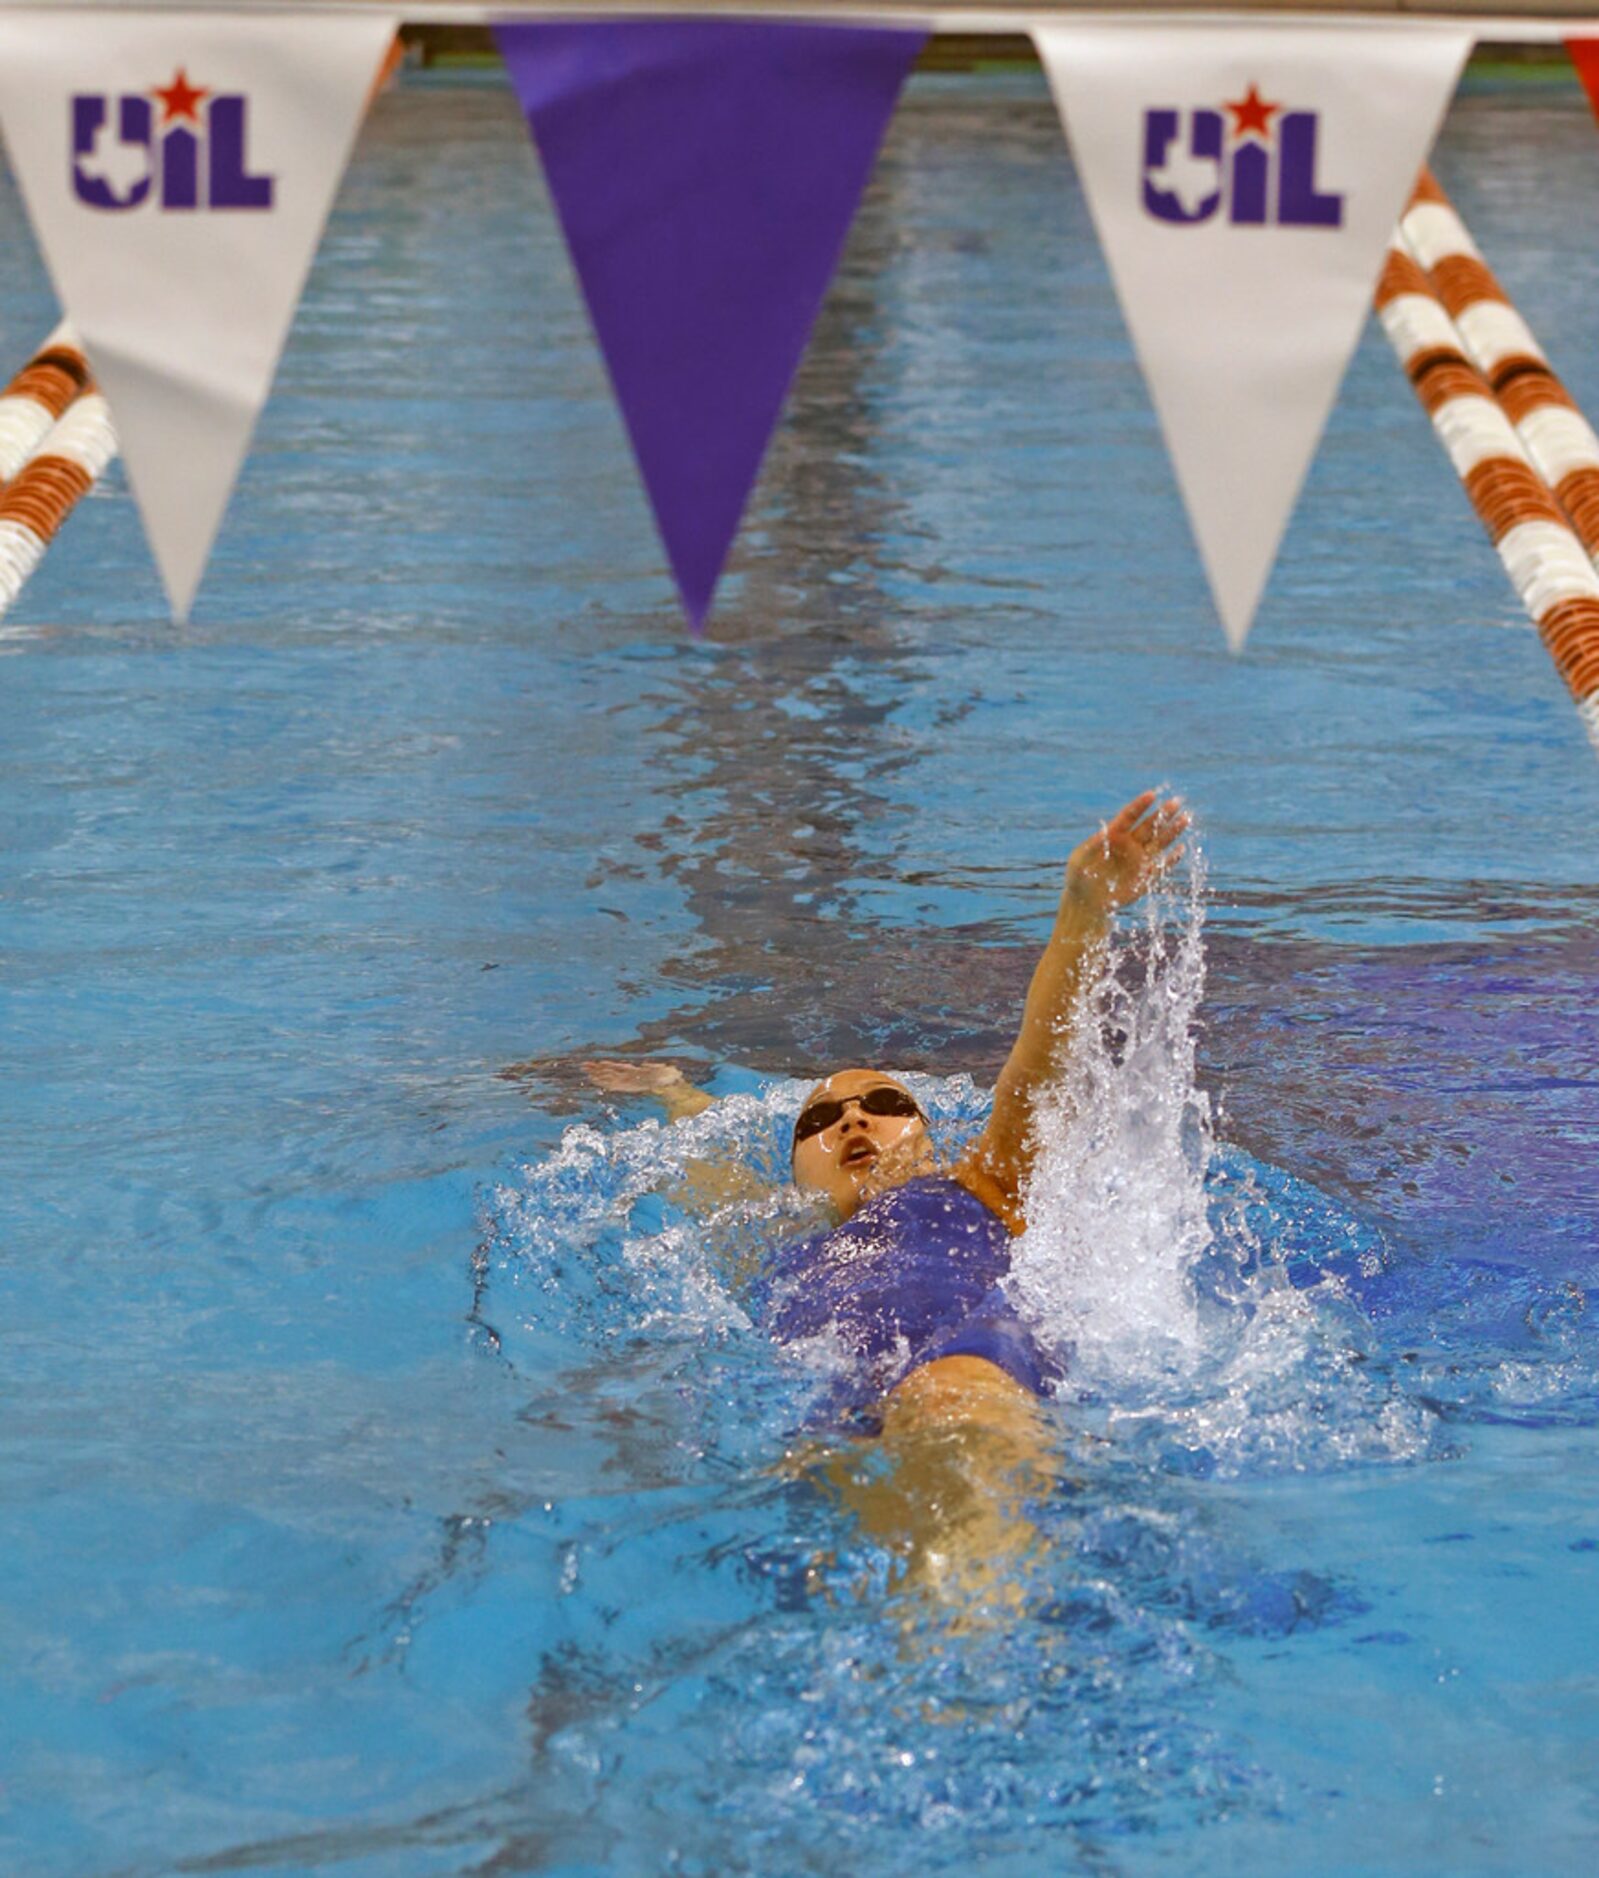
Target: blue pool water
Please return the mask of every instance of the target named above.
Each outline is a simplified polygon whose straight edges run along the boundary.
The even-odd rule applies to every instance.
[[[867,1871],[1588,1871],[1599,1839],[1599,1359],[1594,1169],[1599,1141],[1599,766],[1379,334],[1362,343],[1244,660],[1225,652],[1041,79],[918,79],[894,127],[704,644],[684,636],[522,126],[498,83],[415,79],[381,101],[361,140],[191,627],[171,627],[120,476],[84,505],[0,634],[0,972],[0,1865],[33,1874]],[[1007,1529],[999,1589],[944,1609],[895,1582],[895,1545],[790,1465],[823,1376],[752,1333],[721,1257],[780,1224],[768,1213],[697,1226],[655,1195],[709,1130],[773,1169],[800,1077],[854,1059],[915,1075],[951,1137],[979,1119],[1071,846],[1098,816],[1156,777],[1182,788],[1197,814],[1209,883],[1127,923],[1128,959],[1168,958],[1120,1010],[1131,1046],[1097,1065],[1089,1131],[1064,1136],[1018,1283],[1075,1368],[1051,1415],[1052,1477]],[[1447,122],[1439,173],[1581,403],[1598,410],[1599,139],[1573,82],[1467,88]],[[576,1059],[629,1051],[675,1057],[735,1099],[684,1133],[588,1090]],[[9,182],[0,329],[18,359],[54,314]]]

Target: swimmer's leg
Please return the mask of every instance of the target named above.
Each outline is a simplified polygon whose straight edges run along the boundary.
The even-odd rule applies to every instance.
[[[1037,1396],[998,1365],[974,1354],[941,1356],[912,1370],[886,1397],[881,1414],[884,1439],[901,1438],[914,1431],[936,1428],[978,1427],[1013,1438],[1022,1449],[1033,1450],[1044,1428]]]
[[[936,1608],[963,1629],[1014,1616],[1024,1603],[1026,1571],[1043,1543],[1025,1503],[1048,1488],[1058,1470],[1056,1447],[1038,1397],[996,1365],[974,1355],[952,1355],[913,1370],[884,1400],[880,1437],[832,1458],[822,1474],[864,1536],[883,1546],[895,1561],[890,1586]]]

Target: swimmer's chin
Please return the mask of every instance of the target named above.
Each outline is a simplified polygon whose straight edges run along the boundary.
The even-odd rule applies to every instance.
[[[930,1148],[908,1153],[891,1148],[847,1165],[842,1169],[853,1185],[857,1205],[920,1175],[937,1171],[937,1164]]]

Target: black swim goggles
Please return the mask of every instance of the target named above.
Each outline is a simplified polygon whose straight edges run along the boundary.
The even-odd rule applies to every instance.
[[[847,1103],[855,1102],[864,1113],[876,1116],[914,1117],[925,1122],[925,1116],[916,1101],[905,1091],[886,1084],[869,1089],[860,1095],[820,1099],[801,1111],[794,1125],[794,1145],[833,1126],[842,1118]]]

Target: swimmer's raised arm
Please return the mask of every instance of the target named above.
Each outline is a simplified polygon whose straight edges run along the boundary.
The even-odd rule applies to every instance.
[[[581,1066],[591,1082],[600,1089],[617,1094],[646,1094],[654,1096],[664,1105],[669,1122],[699,1114],[714,1104],[714,1098],[690,1082],[676,1065],[662,1062],[638,1062],[619,1060],[584,1061]]]
[[[1076,1045],[1075,1029],[1080,995],[1105,945],[1115,911],[1136,901],[1182,855],[1177,841],[1190,822],[1178,797],[1159,801],[1152,789],[1133,799],[1070,856],[1053,932],[1032,977],[1017,1038],[998,1080],[990,1122],[969,1153],[961,1170],[976,1190],[995,1189],[1013,1215],[1018,1210],[1037,1147],[1032,1121],[1035,1096],[1063,1072]]]

